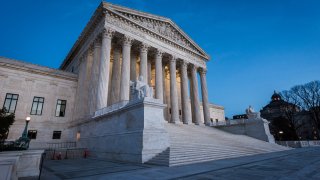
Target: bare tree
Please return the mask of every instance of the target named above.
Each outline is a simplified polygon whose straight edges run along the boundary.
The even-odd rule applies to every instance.
[[[294,104],[302,109],[310,112],[315,125],[316,125],[319,130],[320,128],[320,81],[313,81],[302,85],[298,85],[293,87],[288,91],[284,91],[281,93],[283,98],[288,102]]]
[[[281,107],[281,111],[287,120],[288,120],[289,126],[291,128],[295,131],[295,136],[298,137],[297,131],[298,133],[299,131],[299,129],[305,125],[296,118],[295,117],[296,113],[300,111],[300,103],[297,98],[295,94],[294,94],[290,91],[285,90],[280,93],[281,98],[285,101]]]

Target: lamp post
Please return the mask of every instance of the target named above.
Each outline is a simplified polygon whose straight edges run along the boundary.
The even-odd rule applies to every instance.
[[[32,119],[30,117],[26,117],[26,123],[25,128],[22,134],[22,138],[28,138],[28,133],[27,132],[29,121]]]
[[[280,141],[282,141],[283,130],[282,132],[281,130],[279,131],[280,137]]]

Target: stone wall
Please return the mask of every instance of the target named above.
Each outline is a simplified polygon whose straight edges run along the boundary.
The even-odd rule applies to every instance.
[[[38,148],[33,146],[47,142],[53,142],[69,140],[75,137],[70,137],[69,133],[66,131],[69,123],[72,119],[73,115],[74,100],[77,86],[77,75],[57,70],[22,62],[4,58],[0,58],[0,97],[1,109],[4,104],[6,93],[20,94],[19,96],[15,112],[16,117],[15,122],[11,127],[8,137],[8,140],[14,140],[20,137],[25,126],[25,118],[29,116],[31,119],[28,130],[37,130],[37,135],[36,139],[32,139],[30,148]],[[30,115],[33,100],[34,96],[40,97],[44,97],[44,103],[42,113],[42,115]],[[56,117],[55,114],[57,101],[58,99],[67,100],[65,116],[63,117]],[[53,131],[62,131],[60,140],[52,139]]]
[[[259,118],[252,118],[245,121],[242,123],[229,125],[217,126],[214,127],[225,131],[226,131],[230,133],[242,135],[246,135],[260,140],[268,142],[275,143],[274,137],[270,134],[270,132],[268,124],[269,124],[265,119]]]

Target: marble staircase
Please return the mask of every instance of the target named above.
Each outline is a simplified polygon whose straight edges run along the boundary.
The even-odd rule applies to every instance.
[[[148,164],[153,164],[169,166],[173,166],[197,163],[201,162],[245,156],[279,151],[288,150],[289,148],[275,144],[273,144],[262,141],[243,135],[236,135],[225,132],[212,127],[208,127],[203,125],[199,126],[194,125],[172,124],[167,123],[165,126],[169,134],[170,147],[149,161]]]

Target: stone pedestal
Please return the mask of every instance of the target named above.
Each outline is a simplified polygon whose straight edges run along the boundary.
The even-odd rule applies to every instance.
[[[252,113],[249,115],[249,119],[244,120],[243,123],[236,123],[228,124],[224,126],[216,126],[216,128],[235,134],[247,135],[248,136],[261,140],[272,143],[276,143],[273,136],[270,132],[269,127],[269,122],[266,120],[260,117],[259,113]]]
[[[40,168],[41,158],[44,151],[45,150],[27,150],[23,151],[10,151],[0,152],[0,179],[15,179],[23,177],[38,177],[40,172]]]
[[[258,119],[258,117],[256,118],[249,118],[245,124],[245,131],[248,136],[258,139],[268,142],[273,143],[275,143],[275,140],[273,136],[270,132],[269,126],[269,122],[267,120],[260,117]]]
[[[145,97],[145,98],[129,101],[126,105],[122,106],[118,109],[111,111],[105,114],[101,114],[90,120],[75,127],[75,131],[81,131],[81,137],[78,143],[79,147],[88,148],[92,156],[100,157],[108,159],[140,163],[146,162],[169,147],[168,133],[165,129],[164,124],[163,110],[166,106],[159,100]],[[88,131],[88,129],[94,129],[94,131]]]

